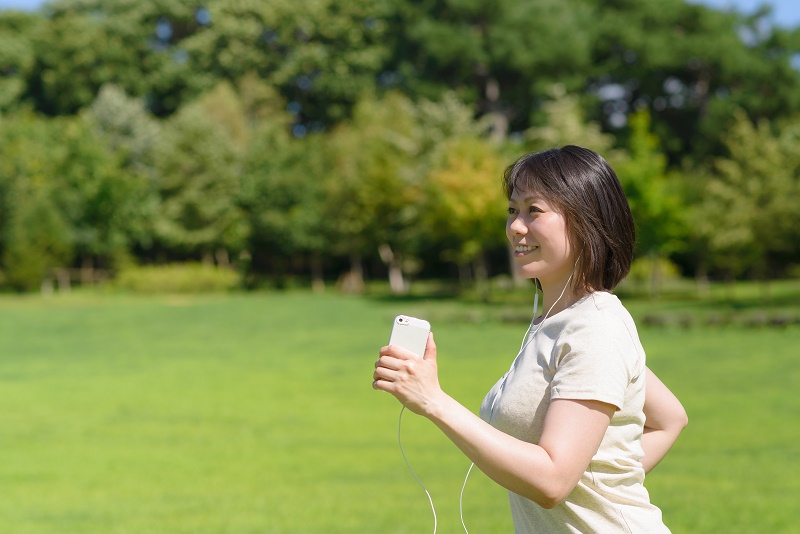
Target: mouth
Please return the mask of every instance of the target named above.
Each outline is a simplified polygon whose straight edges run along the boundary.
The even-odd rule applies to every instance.
[[[515,245],[513,249],[514,255],[518,257],[523,256],[538,249],[538,246],[520,245]]]

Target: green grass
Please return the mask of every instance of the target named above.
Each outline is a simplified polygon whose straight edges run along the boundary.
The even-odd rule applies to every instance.
[[[349,533],[353,532],[412,533],[433,531],[428,500],[405,467],[396,442],[398,406],[392,397],[371,390],[371,372],[378,348],[386,342],[392,316],[400,312],[430,317],[436,333],[443,387],[473,410],[513,357],[525,326],[503,320],[504,314],[524,314],[530,308],[525,295],[499,295],[488,305],[464,299],[391,298],[377,292],[366,298],[291,292],[207,297],[107,296],[84,294],[0,298],[0,531],[14,533]],[[646,480],[652,496],[674,533],[797,532],[793,510],[800,499],[800,399],[800,325],[779,328],[707,327],[699,320],[690,327],[640,328],[650,365],[683,400],[691,423],[668,458]],[[426,421],[407,412],[403,421],[403,442],[410,461],[433,495],[441,533],[461,532],[457,497],[469,462]],[[471,532],[511,532],[506,493],[474,470],[465,495],[465,519]],[[690,312],[697,302],[664,300],[658,304],[630,301],[634,314]],[[702,305],[708,313],[728,310],[726,296]],[[775,305],[794,314],[797,300],[786,298]],[[755,293],[744,305],[748,311],[759,310]]]

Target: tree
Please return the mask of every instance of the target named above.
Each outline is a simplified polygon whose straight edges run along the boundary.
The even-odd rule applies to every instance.
[[[29,115],[18,115],[12,121],[5,119],[0,122],[0,256],[5,283],[18,290],[31,290],[37,288],[54,275],[54,270],[69,267],[72,259],[73,240],[70,225],[53,201],[54,185],[51,180],[56,164],[53,159],[55,133],[50,123]]]
[[[48,191],[30,183],[18,183],[11,197],[13,207],[9,212],[4,239],[3,263],[5,267],[5,279],[10,286],[19,290],[32,290],[44,285],[54,274],[54,270],[67,265],[72,254],[71,240],[68,231],[68,226],[52,201]]]
[[[487,139],[463,136],[446,140],[440,150],[440,160],[433,165],[427,186],[426,215],[428,219],[426,226],[438,234],[443,245],[443,258],[459,264],[462,281],[466,278],[463,273],[466,265],[473,264],[479,296],[488,300],[488,272],[485,255],[488,250],[502,247],[505,243],[504,228],[504,200],[499,178],[502,174],[504,163],[496,144]]]
[[[361,259],[364,253],[376,252],[387,265],[391,290],[399,294],[408,289],[403,270],[413,256],[420,235],[416,230],[421,212],[421,198],[424,175],[418,172],[419,143],[417,137],[415,110],[412,102],[398,93],[393,93],[380,100],[366,96],[356,105],[353,119],[337,128],[332,134],[333,174],[328,192],[330,206],[336,211],[330,215],[334,233],[337,237],[336,250],[350,257],[351,267],[348,279],[353,288],[361,286]]]
[[[248,225],[248,247],[251,260],[250,269],[253,274],[268,272],[282,285],[294,259],[301,255],[306,255],[311,269],[312,285],[316,291],[324,290],[323,267],[323,255],[328,251],[331,241],[328,200],[325,194],[329,174],[326,141],[319,133],[297,139],[288,134],[287,124],[292,120],[284,111],[275,109],[270,103],[270,96],[265,93],[261,108],[267,115],[260,121],[245,159],[240,200]]]
[[[734,109],[742,107],[755,118],[786,116],[800,111],[800,77],[792,65],[792,58],[800,49],[800,33],[772,25],[768,20],[769,8],[762,8],[750,15],[722,11],[682,0],[592,0],[596,7],[597,41],[593,45],[592,70],[587,88],[597,96],[599,106],[593,106],[592,118],[601,119],[610,129],[619,130],[626,125],[626,116],[645,106],[652,113],[654,132],[661,140],[671,164],[679,164],[686,155],[699,162],[709,155],[720,156],[725,151],[720,137],[729,125]]]
[[[81,114],[83,118],[119,167],[120,176],[125,176],[124,186],[118,182],[119,190],[117,194],[124,198],[124,206],[116,206],[115,211],[120,219],[125,221],[124,228],[126,249],[138,248],[144,250],[152,248],[155,237],[153,223],[158,211],[158,172],[156,166],[157,148],[161,141],[161,124],[146,111],[143,99],[130,98],[121,88],[111,85],[104,85],[93,104]]]
[[[76,257],[84,270],[85,283],[92,281],[94,267],[115,268],[117,260],[127,255],[131,240],[141,223],[136,216],[140,202],[147,185],[142,178],[126,171],[120,165],[119,158],[100,141],[90,123],[82,116],[53,119],[48,121],[53,127],[54,138],[49,154],[53,165],[48,179],[53,185],[52,200],[68,224]]]
[[[186,52],[178,43],[207,25],[206,10],[195,3],[183,0],[147,1],[131,0],[57,0],[47,5],[47,21],[35,37],[37,62],[28,87],[39,109],[50,114],[71,114],[92,102],[102,86],[107,83],[117,84],[129,95],[146,98],[148,109],[159,116],[171,115],[181,106],[214,86],[217,80],[203,85],[189,64]]]
[[[800,236],[797,203],[800,198],[800,159],[795,152],[800,133],[798,122],[788,123],[775,134],[774,125],[762,119],[754,125],[746,114],[741,111],[736,114],[736,122],[725,138],[729,156],[716,159],[702,188],[702,200],[696,207],[693,218],[696,234],[708,248],[710,265],[731,278],[748,271],[761,279],[780,273],[780,266],[799,259],[796,244]]]
[[[159,205],[154,227],[157,243],[184,258],[201,258],[210,262],[216,256],[223,264],[231,252],[237,252],[242,249],[246,230],[237,200],[239,194],[241,166],[245,147],[241,142],[241,127],[246,121],[242,104],[238,96],[228,85],[223,84],[196,101],[184,107],[164,124],[161,143],[156,154],[157,182]]]
[[[20,106],[26,95],[27,82],[35,61],[35,53],[31,38],[38,28],[44,21],[36,15],[17,12],[0,12],[0,112],[14,109]]]
[[[383,0],[361,0],[344,2],[340,0],[316,0],[312,2],[241,2],[228,0],[208,4],[207,11],[210,23],[176,45],[187,51],[188,66],[205,78],[204,84],[208,85],[221,78],[235,83],[248,73],[255,73],[268,84],[276,88],[288,104],[298,131],[317,131],[347,117],[360,94],[371,89],[387,55],[384,20],[387,2]]]
[[[541,105],[541,113],[543,117],[543,124],[531,127],[524,132],[525,148],[532,151],[539,151],[568,144],[573,144],[583,146],[601,154],[607,159],[613,161],[622,155],[618,152],[613,150],[614,142],[614,137],[610,134],[603,132],[599,123],[587,120],[585,112],[577,96],[567,93],[566,88],[558,83],[549,88],[548,93],[549,98]]]
[[[685,246],[687,232],[683,197],[678,176],[673,172],[668,171],[666,155],[661,151],[659,140],[651,131],[650,114],[644,109],[630,116],[631,131],[625,156],[617,159],[614,166],[627,197],[636,226],[637,239],[636,256],[649,257],[652,271],[650,290],[651,295],[659,295],[661,274],[660,269],[661,261]]]
[[[395,2],[390,33],[393,55],[382,78],[385,84],[394,84],[413,96],[439,100],[444,92],[455,90],[460,99],[475,107],[480,115],[490,115],[496,138],[504,138],[509,131],[525,129],[539,99],[543,99],[552,83],[561,82],[571,91],[583,87],[595,36],[594,13],[589,3],[582,0],[547,0],[523,3],[512,0],[437,0],[430,2]]]

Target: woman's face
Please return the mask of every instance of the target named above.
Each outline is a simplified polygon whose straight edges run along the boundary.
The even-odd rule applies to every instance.
[[[514,267],[522,277],[539,279],[543,286],[550,283],[563,284],[572,272],[574,265],[574,256],[569,241],[564,217],[555,207],[539,194],[534,191],[515,191],[509,200],[508,218],[506,225],[506,235],[512,247]]]

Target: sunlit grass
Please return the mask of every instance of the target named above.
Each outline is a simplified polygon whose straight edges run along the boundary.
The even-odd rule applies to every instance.
[[[443,387],[475,411],[486,390],[507,369],[525,326],[503,322],[499,309],[523,314],[530,307],[525,295],[499,295],[489,306],[470,300],[372,297],[362,298],[296,292],[204,297],[60,296],[0,297],[0,523],[5,533],[195,532],[382,532],[432,532],[432,518],[427,500],[402,461],[396,439],[399,405],[389,396],[371,390],[370,377],[377,350],[387,340],[391,318],[399,312],[430,317],[437,338]],[[792,510],[800,495],[799,483],[791,476],[800,466],[798,347],[800,328],[706,327],[700,321],[690,327],[640,328],[651,367],[675,390],[689,411],[691,423],[669,457],[648,478],[648,486],[673,532],[792,532]],[[425,420],[406,413],[402,439],[411,463],[435,498],[440,532],[459,532],[458,495],[469,462]],[[465,518],[471,532],[511,532],[506,493],[474,471],[465,494]],[[660,312],[671,304],[629,301],[636,314]]]

